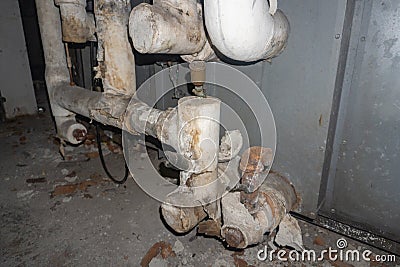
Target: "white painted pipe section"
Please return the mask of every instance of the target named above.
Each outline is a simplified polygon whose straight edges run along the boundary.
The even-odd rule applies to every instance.
[[[55,117],[56,124],[58,136],[60,138],[67,141],[72,144],[78,144],[82,142],[86,137],[87,131],[85,127],[81,124],[76,122],[74,114],[73,116],[67,117]]]
[[[218,164],[219,136],[220,100],[212,97],[203,98],[191,96],[182,98],[178,102],[178,123],[179,127],[178,142],[179,142],[178,153],[191,162],[192,168],[188,171],[182,171],[180,174],[180,184],[183,188],[178,188],[169,195],[166,202],[162,204],[161,211],[164,219],[167,224],[178,233],[185,233],[191,230],[208,215],[212,218],[219,217],[219,210],[216,201],[219,191],[217,187],[218,172],[217,168]],[[181,193],[184,188],[191,188],[184,194]]]
[[[283,49],[287,40],[289,28],[288,21],[281,11],[270,10],[267,0],[204,0],[204,12],[206,28],[212,43],[221,53],[230,58],[239,61],[250,62],[270,58],[280,53]],[[272,6],[272,9],[276,9],[275,1]]]
[[[178,118],[180,131],[178,136],[179,144],[179,152],[192,162],[192,166],[195,166],[192,172],[198,174],[206,174],[204,179],[194,179],[191,183],[195,186],[205,185],[216,179],[217,175],[217,169],[219,146],[219,133],[220,127],[219,123],[220,113],[220,100],[212,97],[202,98],[191,96],[179,99],[178,104]],[[187,182],[183,181],[184,185]]]
[[[192,54],[201,51],[205,44],[206,40],[203,24],[202,11],[196,0],[188,0],[184,1],[174,0],[158,0],[152,5],[145,3],[140,4],[133,9],[130,15],[129,22],[129,32],[134,46],[137,51],[141,53],[157,53],[180,54]]]

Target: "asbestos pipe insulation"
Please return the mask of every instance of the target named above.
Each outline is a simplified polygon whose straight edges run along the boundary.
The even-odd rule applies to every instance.
[[[142,3],[135,7],[130,14],[129,23],[129,33],[132,39],[133,44],[136,50],[141,53],[157,53],[180,54],[192,54],[201,51],[204,46],[206,41],[206,37],[203,25],[202,11],[196,0],[179,1],[175,0],[155,0],[153,5]]]
[[[178,107],[178,118],[180,131],[178,136],[179,146],[179,153],[192,162],[190,171],[182,171],[180,177],[180,188],[170,194],[165,202],[161,207],[161,212],[166,223],[174,230],[179,233],[185,233],[191,230],[208,215],[212,218],[216,218],[220,217],[219,205],[214,200],[218,191],[215,187],[218,183],[214,183],[218,178],[218,170],[217,172],[219,145],[219,132],[220,100],[212,97],[203,98],[197,97],[186,97],[179,100]],[[188,188],[186,193],[182,195],[182,189]]]
[[[141,101],[129,96],[121,95],[115,95],[92,91],[76,86],[72,86],[65,84],[56,87],[53,93],[54,101],[63,108],[97,121],[103,124],[113,126],[118,128],[125,129],[132,134],[145,133],[158,138],[156,128],[157,123],[163,123],[157,119],[165,112],[150,107]]]
[[[169,145],[177,149],[177,144],[178,126],[176,109],[169,109],[165,111],[154,109],[138,99],[134,97],[123,95],[115,95],[92,91],[76,86],[70,86],[68,82],[55,87],[52,96],[53,101],[61,108],[84,116],[97,121],[103,124],[112,126],[123,129],[132,134],[140,133],[152,136]]]
[[[57,132],[60,138],[67,140],[72,144],[78,144],[85,140],[87,131],[85,127],[81,124],[76,122],[75,117],[76,116],[69,116],[65,117],[55,117]]]
[[[65,52],[62,41],[63,37],[61,28],[60,11],[63,18],[63,28],[65,34],[71,34],[75,39],[70,41],[78,42],[81,34],[85,31],[87,15],[84,9],[86,1],[78,0],[59,0],[60,10],[49,0],[36,0],[36,5],[46,65],[46,81],[52,113],[55,117],[58,136],[74,145],[82,139],[82,134],[87,134],[84,126],[75,122],[75,114],[80,114],[106,124],[122,128],[123,117],[130,98],[136,90],[135,62],[132,50],[128,40],[127,27],[130,9],[130,2],[126,0],[100,0],[96,1],[97,34],[99,38],[99,53],[98,58],[101,64],[98,73],[103,80],[105,94],[91,92],[82,88],[68,85],[70,80]],[[79,31],[71,25],[71,21],[78,24]]]
[[[271,232],[276,228],[287,213],[295,208],[297,204],[297,195],[293,186],[286,178],[271,172],[268,177],[260,187],[259,190],[251,194],[246,194],[243,192],[232,192],[223,197],[221,201],[223,219],[224,223],[221,229],[221,235],[229,246],[237,248],[245,248],[250,245],[260,243],[263,239],[263,235],[267,232]]]
[[[58,136],[63,139],[71,143],[76,144],[82,138],[82,134],[86,135],[86,128],[75,121],[75,114],[58,104],[54,97],[54,93],[61,84],[69,84],[69,75],[64,47],[62,40],[62,33],[59,9],[54,5],[53,1],[41,0],[36,0],[36,5],[39,25],[45,61],[46,62],[45,77],[52,113],[55,118]],[[77,139],[73,134],[74,130],[79,130],[80,132]]]
[[[103,82],[104,92],[108,94],[119,95],[127,95],[132,96],[136,91],[135,61],[131,45],[129,41],[128,32],[128,26],[129,14],[131,10],[130,0],[95,0],[96,31],[98,39],[98,50],[97,59],[99,63],[96,78],[102,78]]]
[[[86,12],[86,0],[55,0],[55,4],[60,7],[61,18],[62,20],[62,25],[63,41],[68,42],[81,43],[85,43],[90,40],[91,42],[96,40],[94,35],[95,31],[95,26],[94,17]]]
[[[270,8],[267,1],[263,0],[246,1],[238,0],[204,0],[204,13],[206,28],[212,43],[221,53],[230,58],[238,61],[251,62],[271,58],[279,54],[284,48],[288,37],[289,29],[289,24],[284,14],[278,10],[275,12],[276,6],[274,1]]]

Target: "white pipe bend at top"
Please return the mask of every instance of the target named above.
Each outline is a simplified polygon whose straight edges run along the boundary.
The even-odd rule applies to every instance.
[[[230,58],[238,61],[251,62],[272,57],[271,52],[273,49],[275,28],[279,28],[274,21],[274,15],[276,8],[276,0],[271,1],[271,11],[267,0],[204,0],[205,24],[212,43],[221,53]]]

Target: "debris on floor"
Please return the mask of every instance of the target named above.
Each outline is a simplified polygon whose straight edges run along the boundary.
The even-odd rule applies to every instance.
[[[98,181],[88,180],[78,183],[72,184],[60,185],[56,186],[54,190],[51,194],[51,196],[52,198],[60,195],[69,195],[73,194],[77,191],[86,192],[88,188],[88,187],[93,186],[98,184]]]
[[[394,266],[400,263],[359,262],[343,262],[324,259],[320,262],[281,262],[276,257],[271,261],[260,261],[257,257],[258,252],[266,246],[271,250],[280,248],[273,242],[274,235],[264,235],[261,243],[242,250],[236,250],[224,247],[218,239],[199,236],[195,230],[184,236],[176,235],[166,227],[160,219],[159,202],[151,198],[130,178],[125,185],[116,185],[107,179],[98,158],[88,159],[83,153],[97,151],[94,139],[82,146],[65,148],[65,159],[59,154],[58,145],[54,143],[54,132],[49,114],[45,113],[38,117],[29,117],[6,123],[0,130],[0,141],[2,145],[0,156],[0,169],[2,176],[0,190],[0,266],[22,266],[26,265],[49,266],[74,266],[78,265],[101,266],[141,266],[233,266],[237,267],[254,266],[353,266],[357,267]],[[299,221],[304,248],[314,250],[318,253],[330,247],[336,248],[336,242],[342,236],[303,221]],[[105,151],[109,151],[105,157],[112,167],[117,166],[114,171],[122,170],[123,156],[119,153],[113,153],[104,140]],[[378,255],[389,254],[347,238],[348,248],[360,250],[372,250],[371,259]],[[207,226],[203,229],[219,229]],[[293,239],[297,245],[299,239]]]
[[[283,219],[279,225],[279,228],[277,233],[275,237],[275,243],[283,247],[289,247],[293,248],[298,251],[303,251],[304,249],[301,230],[297,220],[289,214],[287,214]]]
[[[47,182],[46,178],[42,177],[38,177],[40,178],[30,178],[26,179],[26,183],[32,184],[39,183],[45,183]]]
[[[153,260],[157,261],[159,265],[160,263],[160,259],[155,258],[161,255],[161,258],[165,260],[166,259],[170,257],[175,257],[176,255],[171,246],[171,244],[163,241],[161,241],[156,243],[150,248],[142,259],[140,263],[141,267],[148,267],[151,262],[153,262],[153,266],[154,264]]]

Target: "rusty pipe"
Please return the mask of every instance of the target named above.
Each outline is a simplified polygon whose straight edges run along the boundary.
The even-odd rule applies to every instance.
[[[95,24],[93,15],[86,12],[86,0],[55,0],[55,4],[60,7],[60,11],[62,23],[62,36],[64,42],[85,43],[88,41],[95,41]]]
[[[285,177],[271,173],[257,191],[249,194],[242,192],[237,192],[229,193],[221,199],[222,207],[222,212],[224,224],[221,229],[221,236],[229,246],[237,248],[246,248],[247,246],[261,242],[265,233],[273,231],[279,224],[287,213],[295,208],[297,203],[297,195],[293,186]]]

